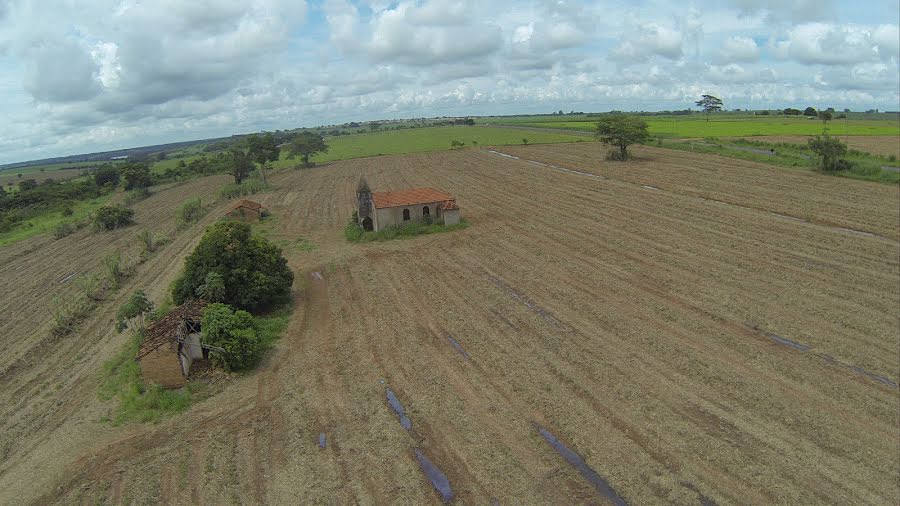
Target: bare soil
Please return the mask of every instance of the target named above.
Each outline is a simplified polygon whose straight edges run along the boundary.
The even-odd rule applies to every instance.
[[[257,370],[234,379],[221,393],[160,424],[111,427],[99,419],[113,407],[96,397],[97,370],[125,341],[111,330],[117,301],[108,302],[76,334],[47,345],[43,309],[50,297],[70,288],[54,281],[97,263],[103,252],[123,246],[136,229],[98,236],[82,233],[57,241],[38,237],[0,250],[0,331],[2,383],[0,390],[0,502],[221,504],[238,503],[440,503],[440,498],[420,469],[415,448],[446,475],[460,503],[568,504],[605,502],[593,484],[549,445],[535,427],[545,427],[619,495],[630,504],[763,503],[899,503],[900,401],[897,388],[853,371],[848,365],[897,381],[900,374],[900,219],[897,187],[797,172],[720,157],[651,148],[636,149],[634,163],[606,162],[596,143],[498,148],[519,160],[475,150],[354,160],[272,175],[276,191],[255,197],[273,212],[268,235],[277,241],[304,238],[318,247],[311,251],[284,250],[295,273],[294,312],[286,334]],[[361,174],[375,190],[429,185],[454,193],[471,227],[461,231],[377,244],[350,245],[341,236]],[[214,212],[143,265],[125,290],[143,287],[159,301]],[[171,230],[175,205],[188,196],[212,194],[225,179],[202,179],[138,203],[138,221]],[[385,398],[389,387],[402,403],[412,429],[404,430]],[[806,352],[771,340],[767,332],[810,347]]]

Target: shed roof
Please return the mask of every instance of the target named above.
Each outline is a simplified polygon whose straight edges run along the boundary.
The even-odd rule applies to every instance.
[[[256,210],[261,209],[262,205],[247,199],[242,199],[235,204],[234,209],[241,208],[239,207],[244,207]]]
[[[202,319],[202,313],[208,302],[201,300],[193,300],[185,303],[173,309],[166,315],[148,326],[143,340],[139,348],[136,358],[139,359],[161,346],[168,343],[173,349],[177,349],[176,338],[177,331],[183,320],[198,322]]]
[[[446,201],[453,200],[452,196],[445,192],[431,188],[413,188],[387,192],[371,192],[372,201],[375,208],[387,208]]]
[[[444,202],[440,205],[440,206],[442,210],[457,210],[460,208],[459,207],[455,201],[456,200],[448,200]]]

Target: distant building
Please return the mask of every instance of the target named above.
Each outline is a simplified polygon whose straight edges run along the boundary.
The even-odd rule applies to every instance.
[[[122,156],[118,156],[110,157],[110,160],[126,160],[130,157],[127,155],[120,155]]]
[[[412,221],[433,221],[442,222],[446,225],[451,225],[459,223],[459,208],[454,197],[447,193],[431,188],[415,188],[388,192],[361,192],[357,194],[359,224],[366,231],[379,231],[390,227],[403,225]]]
[[[148,326],[136,357],[145,382],[157,384],[165,388],[178,388],[185,385],[192,365],[195,361],[207,359],[209,349],[219,349],[200,343],[202,313],[207,304],[204,300],[189,302],[175,308],[165,316]]]
[[[260,220],[265,215],[266,211],[264,207],[260,204],[247,199],[243,199],[238,202],[235,205],[226,215],[229,218],[245,222],[256,221]]]

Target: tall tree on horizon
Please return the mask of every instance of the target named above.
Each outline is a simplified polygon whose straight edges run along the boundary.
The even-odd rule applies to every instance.
[[[712,112],[717,112],[721,110],[723,105],[723,101],[717,97],[707,94],[703,94],[701,99],[695,102],[696,105],[702,107],[703,111],[706,115],[706,121],[709,122],[709,114]]]

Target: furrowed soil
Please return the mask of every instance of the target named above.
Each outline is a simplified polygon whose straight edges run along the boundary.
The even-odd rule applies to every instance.
[[[606,497],[544,439],[538,427],[550,432],[630,504],[863,503],[896,504],[900,499],[900,401],[896,384],[900,377],[900,219],[897,187],[790,171],[732,159],[652,148],[636,148],[633,163],[606,162],[597,143],[497,148],[505,157],[485,149],[352,160],[272,175],[275,191],[255,196],[275,217],[259,228],[283,247],[295,274],[293,315],[284,336],[255,371],[235,377],[216,395],[157,425],[111,426],[99,420],[114,407],[97,399],[97,371],[126,341],[111,330],[117,301],[106,302],[78,333],[46,344],[46,300],[68,288],[54,281],[97,262],[101,252],[121,246],[133,230],[52,240],[37,237],[0,250],[2,345],[0,503],[165,503],[169,504],[440,503],[416,458],[416,448],[447,476],[457,503],[533,504],[605,503]],[[376,191],[428,185],[454,193],[470,226],[466,230],[382,243],[348,244],[341,233],[352,211],[357,180],[364,175]],[[222,203],[197,226],[174,234],[174,241],[141,266],[119,295],[141,287],[159,301],[203,229],[227,208]],[[169,229],[175,206],[190,195],[213,193],[225,180],[204,179],[162,192],[137,205],[138,221]],[[386,400],[386,388],[396,395],[412,425],[405,431]]]

